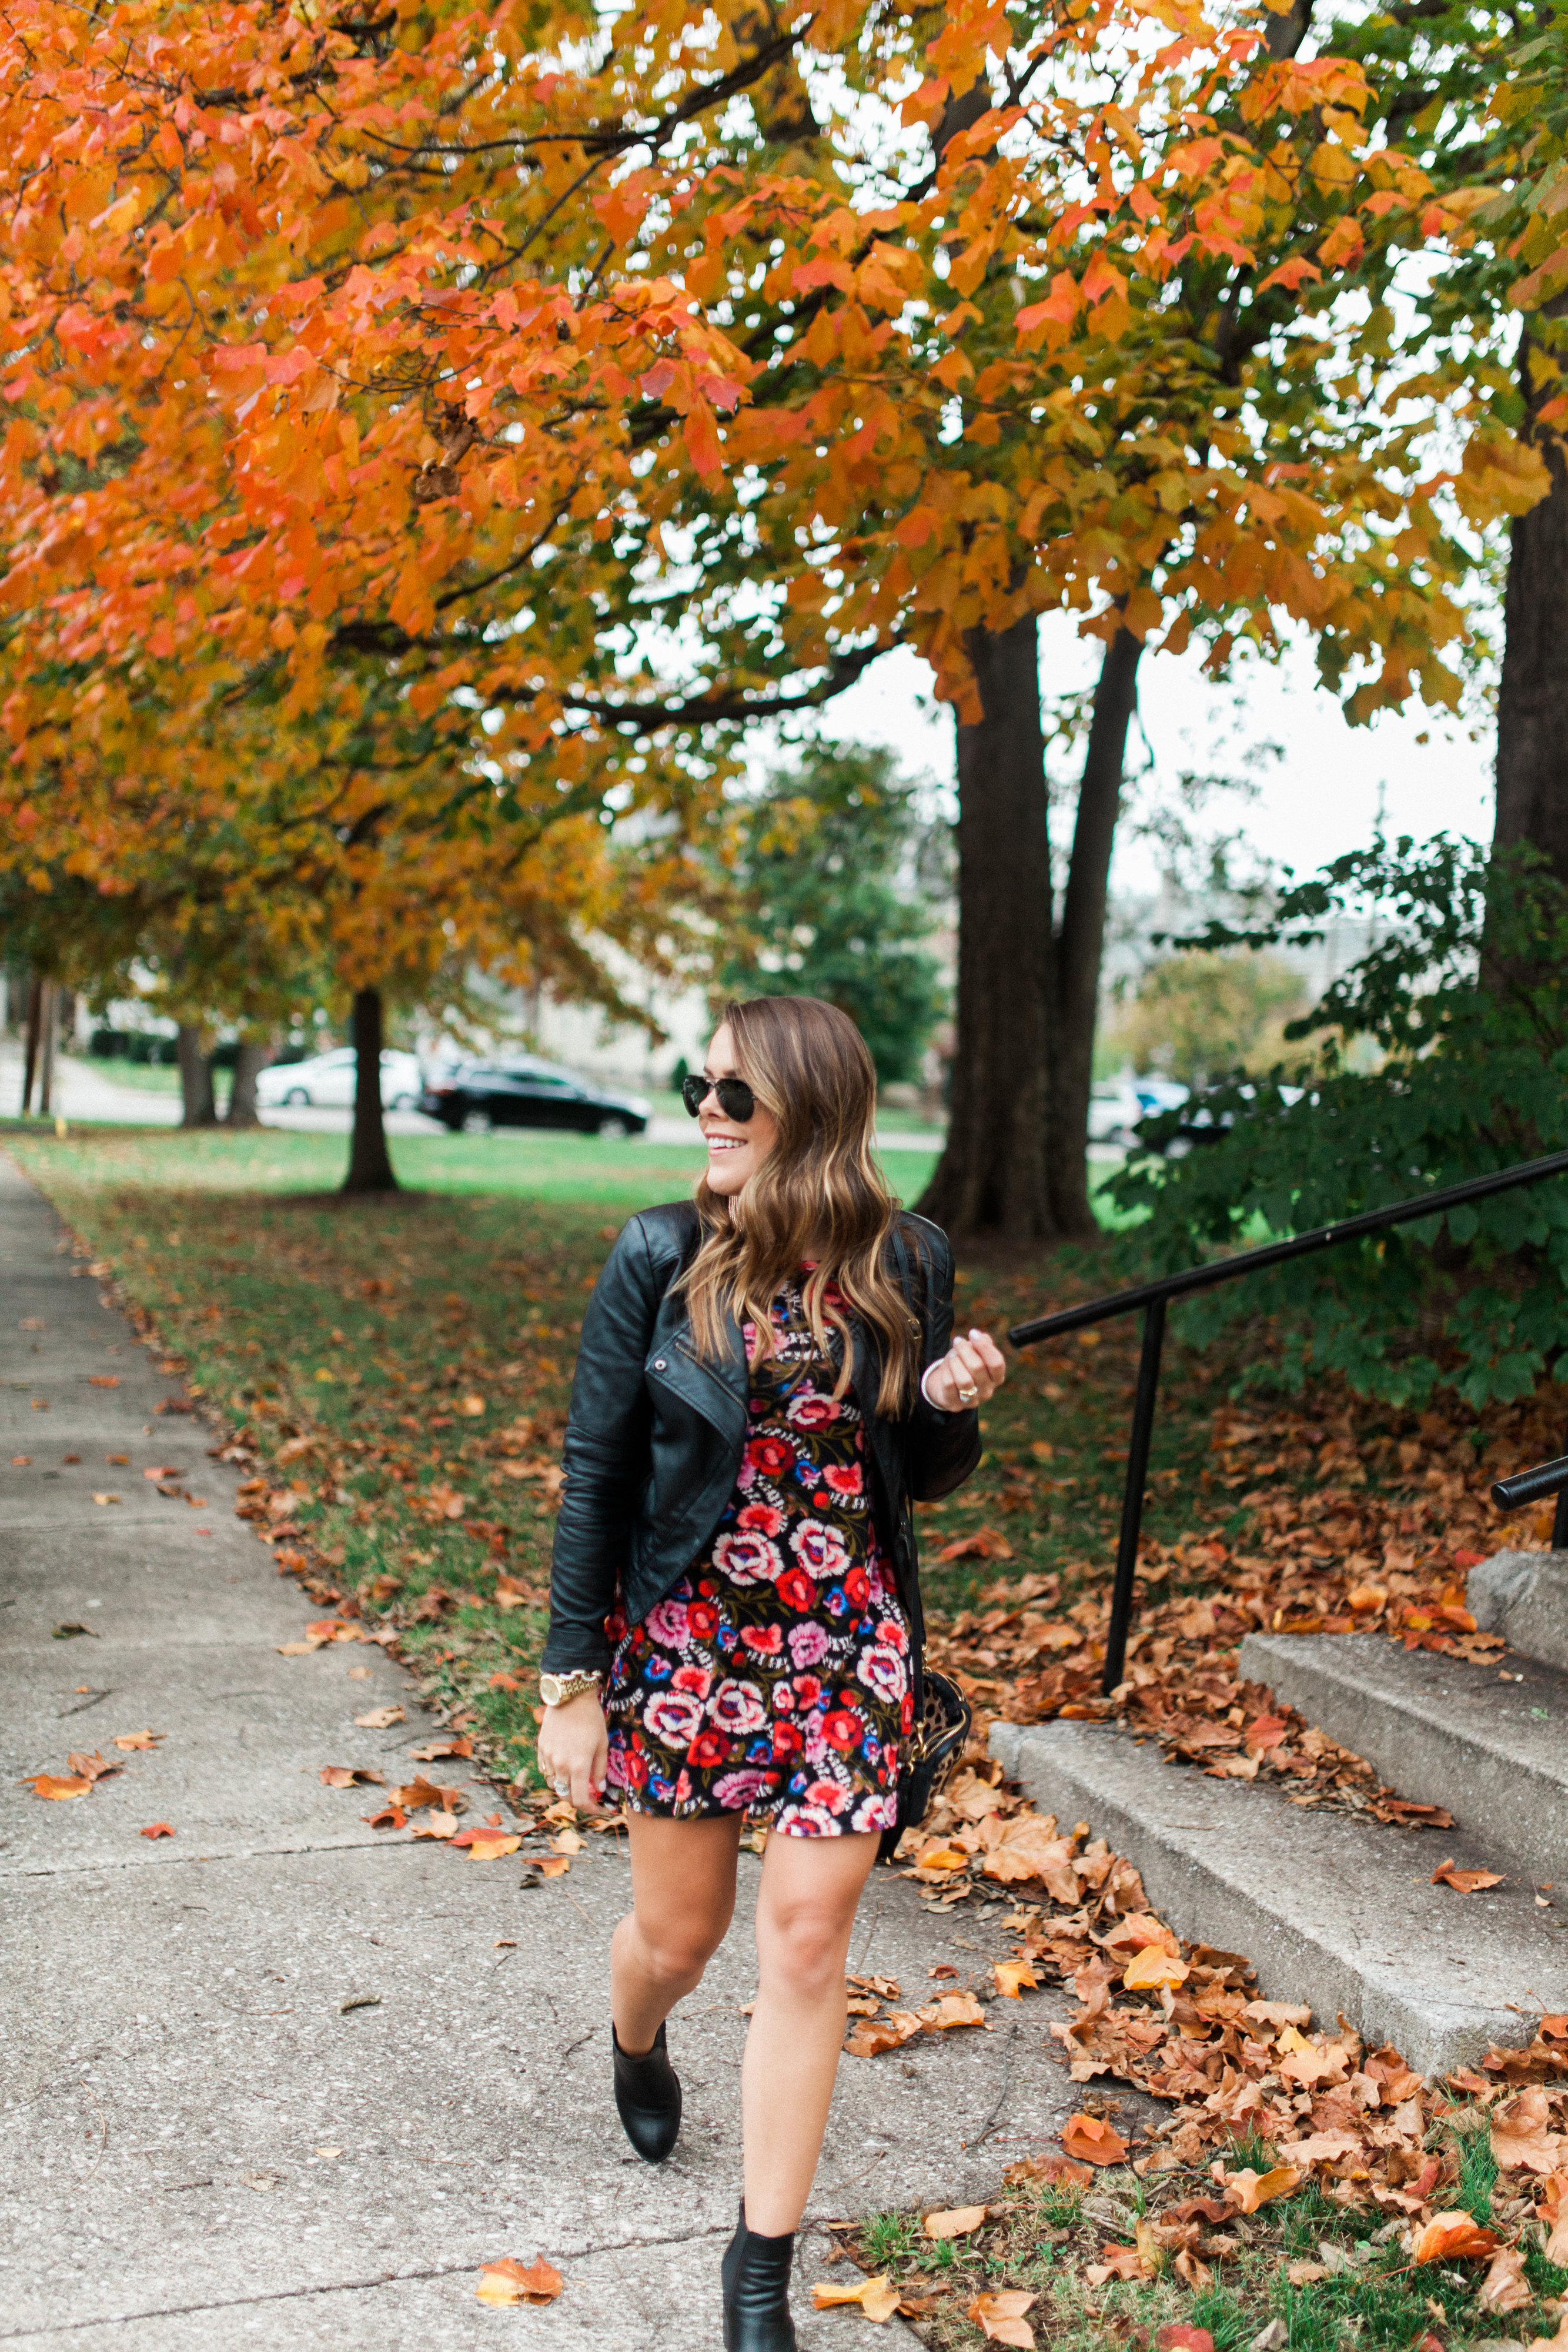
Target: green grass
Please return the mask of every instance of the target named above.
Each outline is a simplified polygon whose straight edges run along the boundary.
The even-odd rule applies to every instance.
[[[924,2236],[918,2214],[891,2212],[871,2216],[843,2233],[857,2263],[870,2273],[886,2273],[913,2296],[940,2295],[919,2325],[933,2352],[967,2352],[985,2339],[966,2311],[976,2295],[1011,2287],[1038,2297],[1028,2317],[1038,2345],[1057,2352],[1108,2352],[1108,2347],[1147,2346],[1173,2321],[1210,2332],[1217,2352],[1241,2352],[1275,2320],[1285,2324],[1288,2352],[1339,2352],[1348,2345],[1409,2348],[1437,2326],[1448,2352],[1501,2337],[1526,2341],[1556,2326],[1540,2302],[1561,2295],[1566,2274],[1532,2253],[1526,2273],[1538,2302],[1533,2308],[1500,2315],[1478,2306],[1485,2263],[1432,2263],[1416,2269],[1401,2242],[1406,2216],[1388,2216],[1370,2201],[1364,2211],[1327,2197],[1315,2182],[1251,2215],[1202,2230],[1195,2251],[1206,2274],[1189,2285],[1167,2264],[1157,2277],[1090,2286],[1082,2273],[1106,2245],[1130,2245],[1140,2210],[1157,2225],[1162,2210],[1217,2192],[1205,2170],[1137,2179],[1128,2170],[1111,2170],[1081,2193],[1025,2183],[1006,2190],[984,2229],[961,2240],[934,2242]],[[1304,2263],[1327,2273],[1292,2284],[1290,2270]],[[1460,2135],[1470,2145],[1488,2143],[1485,2130]],[[1226,2149],[1227,2165],[1234,2168],[1241,2151]]]
[[[538,1610],[500,1611],[491,1599],[497,1567],[543,1584],[551,1524],[537,1482],[513,1482],[497,1465],[506,1455],[551,1455],[559,1444],[585,1291],[626,1214],[688,1193],[697,1163],[687,1150],[549,1134],[394,1138],[392,1155],[406,1190],[394,1196],[349,1199],[339,1192],[348,1139],[278,1129],[234,1132],[73,1126],[67,1138],[12,1122],[5,1140],[97,1255],[108,1260],[217,1412],[246,1435],[267,1466],[292,1440],[309,1442],[278,1474],[302,1488],[293,1517],[309,1548],[367,1612],[404,1612],[433,1587],[473,1595],[403,1639],[451,1700],[466,1702],[517,1763],[532,1742],[528,1697],[489,1690],[492,1673],[531,1674],[543,1628]],[[985,1415],[986,1454],[976,1478],[949,1502],[922,1509],[928,1595],[936,1610],[961,1608],[998,1572],[992,1559],[937,1560],[942,1547],[987,1525],[1004,1533],[1015,1555],[1009,1573],[1063,1569],[1067,1597],[1106,1571],[1113,1545],[1136,1334],[1122,1328],[1015,1360],[1008,1385]],[[1188,1360],[1175,1345],[1155,1454],[1150,1523],[1165,1538],[1215,1516],[1203,1497],[1208,1411],[1227,1375],[1219,1362]],[[1047,1299],[1082,1295],[1092,1268],[1073,1276],[1056,1265],[998,1275],[959,1269],[957,1321],[998,1330]],[[888,1171],[905,1199],[916,1196],[931,1163],[924,1154],[894,1153]],[[429,1489],[439,1479],[466,1498],[458,1522],[430,1519]],[[458,1395],[484,1395],[484,1415],[466,1423],[450,1410]],[[502,1442],[492,1433],[528,1421],[528,1438]]]

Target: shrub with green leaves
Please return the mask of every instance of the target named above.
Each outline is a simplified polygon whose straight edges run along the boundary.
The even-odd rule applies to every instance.
[[[1377,908],[1383,933],[1287,1037],[1321,1036],[1320,1062],[1298,1097],[1279,1070],[1260,1082],[1235,1076],[1140,1130],[1142,1142],[1111,1188],[1122,1211],[1142,1218],[1124,1247],[1159,1271],[1423,1194],[1568,1146],[1568,892],[1531,850],[1490,858],[1478,845],[1440,836],[1427,844],[1376,842],[1283,893],[1270,921],[1252,930],[1216,924],[1177,945],[1204,951],[1310,944],[1337,913]],[[1235,1318],[1275,1318],[1277,1338],[1253,1376],[1295,1389],[1310,1375],[1341,1374],[1355,1391],[1408,1406],[1448,1386],[1473,1405],[1529,1393],[1544,1370],[1568,1381],[1568,1179],[1553,1178],[1220,1286],[1182,1307],[1181,1332],[1199,1344]],[[1349,1052],[1359,1039],[1375,1048],[1376,1068],[1353,1070]],[[1165,1156],[1183,1130],[1197,1140],[1185,1158]]]

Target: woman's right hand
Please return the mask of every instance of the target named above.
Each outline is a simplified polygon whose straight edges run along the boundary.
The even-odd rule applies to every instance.
[[[539,1769],[552,1796],[570,1795],[571,1802],[580,1810],[594,1810],[600,1803],[608,1767],[608,1738],[605,1716],[596,1692],[586,1689],[559,1706],[547,1707],[540,1726],[538,1747]],[[556,1787],[563,1780],[570,1783],[567,1791]]]

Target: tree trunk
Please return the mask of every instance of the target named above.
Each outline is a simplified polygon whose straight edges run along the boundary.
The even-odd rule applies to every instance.
[[[383,1122],[381,1087],[381,1057],[382,1047],[382,1006],[380,990],[369,988],[354,992],[352,1014],[352,1037],[356,1054],[356,1085],[350,1160],[341,1190],[350,1193],[393,1192],[399,1189],[389,1154]]]
[[[43,1004],[44,982],[35,973],[30,980],[27,996],[23,1089],[19,1114],[25,1118],[29,1114],[37,1068]]]
[[[217,1120],[211,1055],[204,1030],[197,1025],[181,1024],[178,1030],[177,1051],[181,1079],[183,1108],[182,1129],[195,1129],[214,1126]]]
[[[1545,394],[1532,380],[1531,337],[1521,340],[1520,370],[1526,407],[1526,436],[1535,442],[1551,472],[1550,496],[1512,522],[1505,600],[1505,639],[1498,707],[1494,847],[1500,849],[1528,842],[1545,854],[1557,878],[1568,884],[1568,471],[1560,440],[1535,422]]]
[[[1036,1245],[1057,1239],[1046,1174],[1047,1059],[1052,898],[1035,617],[1029,615],[1000,635],[975,632],[969,647],[984,715],[979,724],[957,726],[958,966],[955,1053],[947,1142],[918,1208],[954,1234]]]
[[[1048,1160],[1053,1220],[1064,1236],[1092,1240],[1099,1234],[1089,1200],[1086,1147],[1092,1066],[1111,859],[1121,803],[1127,733],[1134,709],[1141,641],[1124,627],[1107,644],[1095,692],[1061,926],[1055,944]]]
[[[38,1108],[40,1116],[48,1117],[54,1113],[54,1089],[59,992],[57,982],[45,979],[40,990],[40,1035],[38,1070]]]
[[[265,1063],[267,1050],[264,1045],[241,1039],[237,1048],[231,1091],[223,1123],[233,1128],[254,1129],[259,1125],[256,1097],[256,1079]]]

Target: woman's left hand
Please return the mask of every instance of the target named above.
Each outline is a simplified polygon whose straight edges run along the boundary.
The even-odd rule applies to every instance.
[[[927,1399],[944,1412],[957,1412],[974,1409],[988,1401],[1001,1386],[1006,1377],[1006,1362],[999,1349],[985,1331],[973,1328],[966,1337],[956,1338],[950,1351],[929,1369],[923,1383]]]

